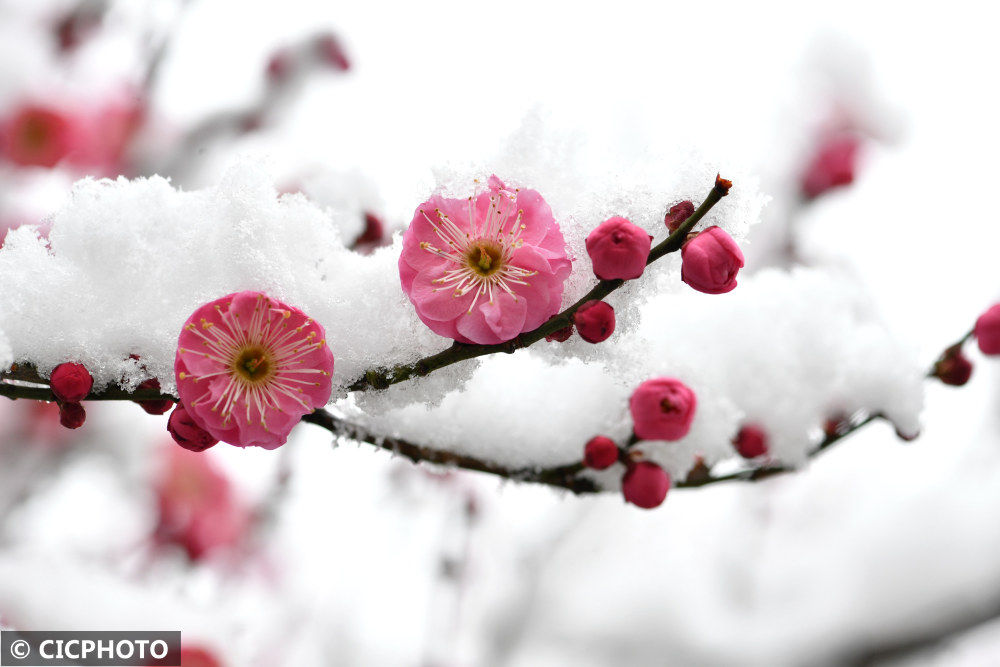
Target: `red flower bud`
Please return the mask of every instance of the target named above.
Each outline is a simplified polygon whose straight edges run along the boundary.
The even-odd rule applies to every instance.
[[[991,307],[977,319],[974,330],[974,334],[977,340],[979,348],[983,354],[990,355],[995,355],[1000,354],[1000,304],[996,304]]]
[[[822,142],[802,176],[801,187],[803,195],[810,200],[834,188],[853,183],[860,144],[859,139],[852,135],[844,135],[830,138]]]
[[[291,73],[294,65],[294,54],[288,49],[279,49],[270,56],[266,68],[266,75],[268,80],[273,83],[280,83],[285,81]]]
[[[694,417],[698,401],[693,391],[678,379],[662,377],[645,381],[632,394],[629,405],[633,421],[635,435],[642,439],[676,441],[687,435]]]
[[[559,329],[545,337],[545,340],[551,342],[564,342],[571,337],[574,329],[572,324],[569,326]]]
[[[586,248],[592,262],[595,275],[601,280],[628,279],[638,278],[643,273],[651,246],[651,237],[645,230],[622,217],[612,217],[597,226],[586,238]]]
[[[80,427],[84,424],[86,417],[85,408],[78,402],[65,402],[59,404],[59,412],[60,424],[67,429],[75,429]]]
[[[149,414],[154,415],[161,415],[169,411],[173,407],[174,402],[168,399],[162,399],[158,400],[145,400],[133,401]],[[154,378],[143,382],[136,388],[139,390],[151,390],[160,391],[160,385],[157,379]]]
[[[183,448],[196,452],[201,452],[217,444],[218,440],[214,438],[194,421],[182,404],[178,403],[169,418],[167,428],[174,440]]]
[[[682,223],[688,219],[694,212],[695,208],[692,201],[686,200],[671,206],[666,215],[664,221],[669,231],[672,233],[678,229]]]
[[[204,648],[195,646],[196,647],[182,647],[180,653],[180,664],[184,667],[222,667],[222,663],[216,658],[214,654]]]
[[[334,34],[326,34],[318,37],[315,42],[315,48],[321,59],[327,64],[340,71],[346,71],[350,69],[350,62],[340,41]]]
[[[66,362],[59,365],[54,369],[50,377],[50,386],[53,393],[60,402],[72,403],[82,401],[90,392],[93,385],[93,378],[82,364]]]
[[[962,353],[960,349],[955,350],[948,350],[943,356],[935,365],[934,370],[934,374],[942,383],[953,386],[962,386],[966,384],[970,378],[973,370],[973,366],[970,360]]]
[[[733,441],[733,444],[739,454],[746,459],[751,459],[768,454],[768,438],[766,433],[760,426],[749,424],[742,427]]]
[[[365,228],[363,232],[355,241],[355,245],[374,244],[381,242],[384,236],[384,226],[380,218],[371,212],[365,212],[364,216]]]
[[[646,461],[642,461],[630,465],[623,478],[622,485],[623,494],[626,501],[639,507],[649,509],[659,506],[664,501],[671,484],[670,477],[662,468],[654,463]]]
[[[592,469],[601,470],[608,468],[618,460],[619,454],[619,450],[614,441],[605,436],[598,435],[589,440],[586,444],[584,450],[584,465]]]
[[[682,281],[698,291],[710,294],[726,293],[734,289],[737,284],[736,277],[740,268],[744,267],[744,257],[740,249],[729,235],[719,227],[713,226],[701,232],[685,243],[682,249]]]
[[[583,304],[573,315],[574,324],[581,337],[589,343],[598,343],[604,341],[613,333],[615,326],[615,317],[613,308],[605,302],[597,300],[592,300]]]

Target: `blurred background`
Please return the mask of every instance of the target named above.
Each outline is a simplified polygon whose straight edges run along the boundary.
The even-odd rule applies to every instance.
[[[331,442],[329,433],[303,424],[278,452],[220,446],[196,456],[173,445],[161,417],[130,403],[89,405],[87,423],[75,432],[60,428],[55,406],[0,399],[0,626],[25,629],[182,629],[189,665],[647,665],[1000,664],[1000,434],[997,368],[973,352],[973,379],[961,390],[929,382],[922,437],[902,444],[885,424],[870,425],[798,473],[754,484],[673,491],[662,509],[643,513],[613,494],[582,498],[475,474],[417,467],[366,446]],[[996,9],[988,3],[953,3],[932,9],[873,3],[617,3],[600,9],[556,3],[239,2],[235,0],[0,0],[0,226],[45,225],[78,178],[163,174],[185,190],[213,184],[233,157],[249,154],[271,165],[278,188],[356,213],[343,232],[364,253],[404,226],[440,167],[499,153],[529,123],[554,128],[553,156],[571,144],[597,145],[625,156],[707,155],[756,176],[771,200],[747,247],[747,270],[833,263],[861,276],[888,322],[931,363],[1000,293],[993,187],[999,181]]]

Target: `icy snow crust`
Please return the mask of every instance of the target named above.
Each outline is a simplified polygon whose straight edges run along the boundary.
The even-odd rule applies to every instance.
[[[626,399],[641,380],[662,375],[676,376],[696,390],[700,406],[690,434],[679,442],[646,444],[647,453],[679,477],[699,454],[711,463],[735,456],[729,441],[744,421],[760,422],[771,434],[774,457],[794,465],[803,461],[827,416],[860,409],[884,411],[903,432],[915,432],[922,399],[920,363],[879,321],[860,288],[847,276],[813,268],[744,276],[734,293],[710,296],[693,292],[679,281],[680,253],[663,258],[609,298],[618,315],[618,329],[607,342],[592,346],[575,336],[564,344],[544,343],[512,355],[498,355],[462,363],[385,391],[346,396],[335,389],[338,410],[378,431],[520,468],[578,462],[584,441],[600,432],[622,441],[631,432]],[[59,363],[74,359],[90,368],[98,388],[117,381],[127,388],[156,376],[166,392],[176,390],[172,367],[178,333],[185,319],[201,304],[239,290],[260,290],[303,310],[323,325],[336,360],[335,383],[341,387],[369,368],[411,362],[450,345],[423,326],[400,288],[397,266],[401,239],[365,257],[343,247],[344,212],[321,208],[300,194],[278,195],[267,172],[252,164],[238,164],[215,187],[192,192],[177,191],[163,178],[81,181],[52,222],[48,243],[29,227],[11,231],[0,254],[0,361],[31,361],[46,375]],[[534,168],[500,174],[512,186],[537,188],[549,202],[577,259],[564,301],[572,302],[595,282],[582,241],[592,227],[610,215],[625,215],[660,240],[666,235],[661,215],[681,197],[700,201],[714,180],[715,166],[706,164],[678,176],[647,169],[610,178],[548,169],[542,159]],[[735,188],[703,223],[720,225],[741,242],[765,200],[749,185]],[[461,177],[439,173],[442,189],[464,197],[472,191],[472,177]],[[610,470],[601,478],[613,487],[621,471]]]

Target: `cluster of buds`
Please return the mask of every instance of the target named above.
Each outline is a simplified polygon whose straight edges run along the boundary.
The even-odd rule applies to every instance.
[[[963,349],[967,337],[944,350],[934,366],[932,376],[937,378],[944,384],[952,386],[963,386],[970,380],[974,367],[972,361],[964,354]],[[987,356],[1000,355],[1000,304],[995,304],[979,316],[970,335],[975,338],[980,352]]]
[[[69,429],[75,429],[80,427],[85,423],[86,413],[81,403],[90,392],[93,386],[93,378],[84,366],[77,363],[67,362],[59,365],[52,372],[50,378],[50,387],[59,404],[60,424]]]
[[[339,38],[331,33],[323,33],[299,44],[280,48],[271,55],[267,63],[265,71],[268,82],[272,85],[284,85],[302,73],[317,66],[341,72],[347,72],[351,67],[351,63]]]
[[[697,401],[694,392],[678,379],[662,377],[644,381],[632,394],[630,405],[634,435],[627,447],[619,447],[610,437],[599,435],[589,439],[584,448],[583,466],[595,470],[605,470],[620,461],[626,466],[622,479],[622,491],[625,501],[642,508],[651,509],[662,504],[671,485],[670,476],[661,466],[644,458],[642,452],[631,447],[642,440],[678,441],[688,434],[695,415]]]

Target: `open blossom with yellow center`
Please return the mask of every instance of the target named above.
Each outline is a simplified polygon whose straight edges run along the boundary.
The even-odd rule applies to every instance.
[[[298,309],[275,300],[262,293],[246,291],[227,296],[199,307],[186,322],[179,337],[175,368],[179,396],[188,413],[199,426],[219,440],[240,446],[259,446],[272,449],[284,444],[289,433],[302,416],[326,404],[331,394],[334,358],[325,341],[325,329]]]
[[[414,305],[421,320],[436,333],[465,343],[496,344],[538,327],[559,310],[565,281],[570,274],[571,262],[566,253],[565,241],[548,205],[535,190],[511,190],[494,176],[489,179],[487,190],[465,199],[449,199],[436,194],[419,206],[405,234],[399,265],[402,287]]]

